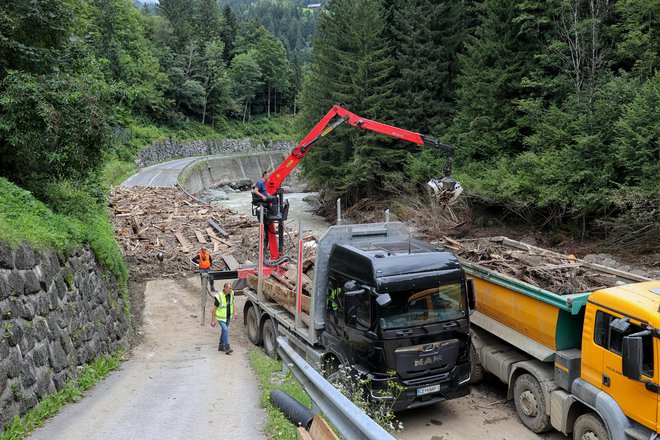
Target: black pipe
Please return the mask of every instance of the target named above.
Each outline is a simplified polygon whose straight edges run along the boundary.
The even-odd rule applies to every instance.
[[[289,420],[296,426],[301,426],[308,430],[311,425],[314,415],[312,411],[284,392],[280,390],[275,390],[270,393],[270,400],[286,417]]]

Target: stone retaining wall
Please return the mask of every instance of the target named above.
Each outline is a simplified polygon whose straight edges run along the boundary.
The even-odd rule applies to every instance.
[[[4,242],[0,242],[0,430],[17,415],[21,415],[36,405],[38,401],[63,387],[65,381],[76,377],[80,366],[127,346],[129,326],[119,285],[114,275],[100,264],[91,250],[82,248],[67,255],[61,252],[49,251],[42,254],[36,253],[25,243],[13,249]]]
[[[201,156],[235,152],[264,151],[291,150],[297,145],[293,142],[287,141],[269,141],[263,142],[258,140],[244,139],[208,139],[188,142],[182,142],[167,140],[155,143],[141,151],[138,155],[136,162],[137,166],[141,168],[154,164],[174,159],[195,156]]]

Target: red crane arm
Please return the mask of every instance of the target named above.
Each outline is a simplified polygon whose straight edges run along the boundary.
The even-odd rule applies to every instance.
[[[434,139],[428,138],[421,134],[360,117],[336,104],[316,125],[280,165],[280,166],[269,175],[266,180],[267,191],[271,196],[276,193],[285,179],[308,152],[311,145],[324,137],[340,125],[345,122],[363,129],[380,133],[399,139],[426,146],[433,146],[447,151],[447,161],[444,168],[445,177],[451,177],[451,162],[453,158],[453,148]],[[339,118],[328,127],[335,116]]]

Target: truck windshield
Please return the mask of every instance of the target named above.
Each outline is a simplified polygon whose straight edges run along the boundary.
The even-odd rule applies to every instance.
[[[450,284],[420,291],[398,292],[391,293],[392,302],[386,306],[380,309],[380,325],[382,329],[400,328],[419,325],[424,325],[463,318],[466,314],[465,305],[465,292],[462,284]]]

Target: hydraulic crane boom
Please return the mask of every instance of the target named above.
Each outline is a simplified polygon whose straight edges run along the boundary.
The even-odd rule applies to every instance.
[[[430,138],[418,133],[399,128],[361,117],[339,106],[335,105],[317,124],[281,164],[278,168],[269,175],[266,181],[267,192],[271,195],[276,195],[282,183],[307,153],[312,145],[324,137],[345,122],[362,129],[376,132],[424,146],[433,147],[447,151],[447,157],[444,167],[442,180],[434,179],[428,184],[437,192],[441,189],[448,191],[453,191],[456,182],[451,179],[451,166],[454,151],[452,146],[442,143],[436,139]],[[333,118],[338,118],[329,126]]]
[[[311,146],[345,122],[362,129],[384,134],[394,138],[403,140],[424,146],[437,148],[446,151],[446,159],[443,170],[443,176],[439,178],[432,178],[428,184],[434,191],[436,195],[444,195],[449,197],[450,203],[458,197],[462,191],[461,185],[451,178],[451,167],[454,151],[452,147],[437,140],[418,133],[399,128],[361,117],[339,106],[335,105],[317,124],[279,166],[265,179],[266,189],[269,195],[278,197],[282,216],[272,219],[267,215],[264,220],[267,226],[266,240],[272,260],[268,263],[276,264],[281,261],[280,256],[283,250],[283,220],[286,220],[288,212],[288,202],[283,201],[282,183],[309,151]],[[259,212],[253,201],[253,213],[258,216]],[[279,230],[275,231],[274,221],[278,221]],[[258,199],[257,204],[262,203]]]

